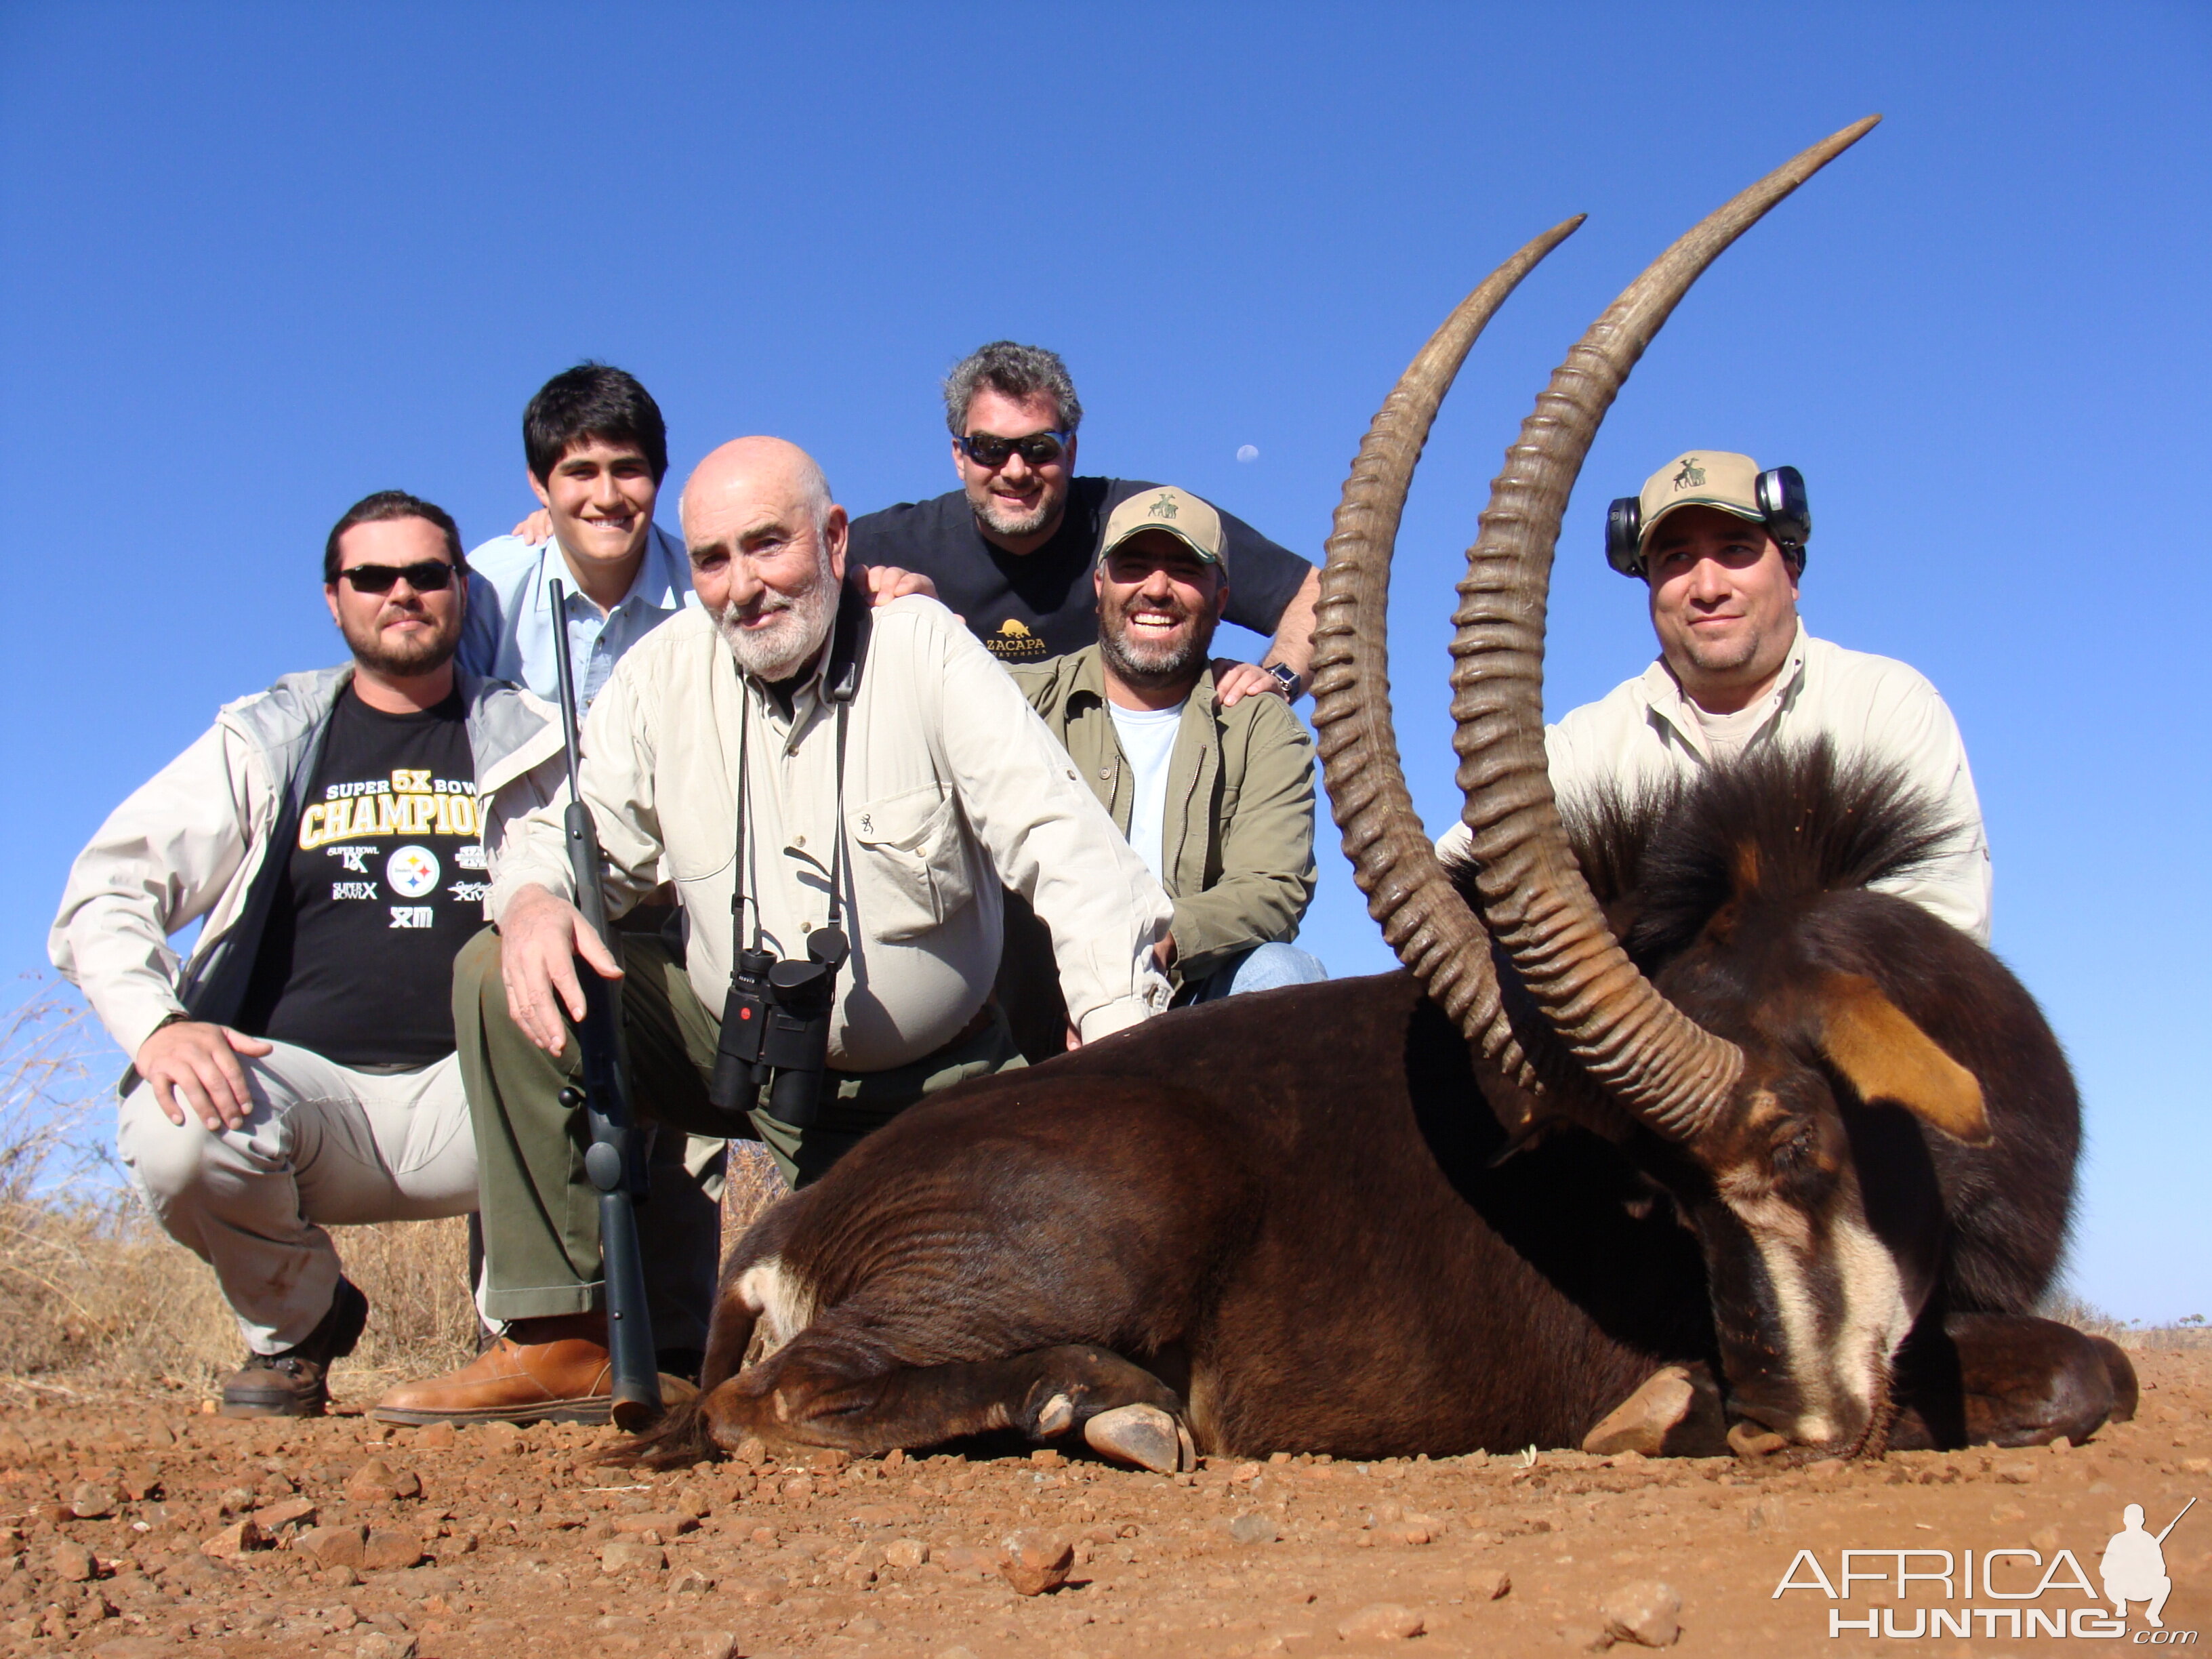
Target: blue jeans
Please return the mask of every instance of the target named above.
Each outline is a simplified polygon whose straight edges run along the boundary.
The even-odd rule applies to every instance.
[[[1270,941],[1229,961],[1202,981],[1188,1000],[1194,1005],[1230,995],[1324,981],[1329,976],[1320,959],[1291,944]]]

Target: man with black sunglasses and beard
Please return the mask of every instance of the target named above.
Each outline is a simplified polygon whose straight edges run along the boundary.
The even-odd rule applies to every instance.
[[[561,725],[552,708],[514,686],[457,672],[453,663],[467,605],[459,532],[444,510],[403,492],[386,490],[355,504],[330,532],[324,554],[325,600],[352,654],[345,665],[296,674],[223,708],[213,727],[117,808],[75,863],[49,942],[52,962],[80,988],[133,1066],[125,1078],[117,1146],[154,1213],[171,1236],[210,1263],[237,1318],[249,1352],[221,1390],[227,1416],[314,1416],[328,1403],[328,1367],[354,1348],[369,1308],[343,1273],[325,1226],[456,1215],[477,1206],[477,1159],[453,1041],[449,993],[456,951],[483,926],[485,896],[507,823],[556,797],[564,780]],[[167,940],[197,920],[199,942],[181,968]]]
[[[1091,580],[1106,520],[1124,502],[1158,487],[1140,481],[1074,476],[1081,404],[1061,358],[1045,349],[1002,340],[981,347],[955,368],[943,386],[953,464],[963,489],[925,501],[898,505],[855,519],[850,527],[850,559],[857,567],[890,567],[928,578],[939,598],[1003,663],[1012,666],[1078,652],[1096,640],[1097,612]],[[1258,690],[1294,700],[1306,690],[1319,574],[1310,563],[1225,513],[1220,516],[1225,549],[1239,575],[1225,619],[1273,638],[1261,664],[1226,666],[1214,690],[1226,707]]]

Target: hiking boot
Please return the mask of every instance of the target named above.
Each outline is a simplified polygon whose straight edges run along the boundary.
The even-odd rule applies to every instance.
[[[341,1276],[331,1308],[307,1338],[291,1348],[271,1355],[250,1354],[244,1364],[223,1381],[221,1411],[227,1417],[311,1417],[323,1414],[328,1404],[327,1371],[331,1362],[352,1353],[364,1328],[369,1307],[363,1292]]]
[[[603,1340],[567,1334],[567,1327],[586,1327],[590,1316],[570,1319],[518,1322],[509,1329],[544,1340],[516,1341],[512,1334],[501,1338],[469,1365],[443,1376],[404,1384],[386,1393],[369,1414],[379,1421],[403,1424],[508,1422],[607,1423],[612,1409],[611,1356]]]

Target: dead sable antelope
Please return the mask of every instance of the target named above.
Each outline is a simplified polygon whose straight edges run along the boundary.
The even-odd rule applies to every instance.
[[[1401,380],[1364,440],[1335,520],[1317,641],[1316,721],[1334,814],[1372,911],[1409,971],[1237,998],[1167,1016],[1036,1068],[973,1083],[915,1107],[751,1229],[726,1264],[699,1395],[624,1451],[646,1462],[684,1462],[747,1437],[869,1454],[1006,1429],[1042,1439],[1077,1432],[1103,1455],[1169,1470],[1203,1452],[1401,1455],[1579,1443],[1609,1413],[1658,1448],[1717,1450],[1721,1398],[1652,1378],[1679,1362],[1717,1379],[1728,1418],[1772,1439],[1833,1450],[2084,1436],[2133,1398],[2125,1362],[2063,1326],[2026,1316],[2056,1267],[2071,1199],[2079,1107],[2063,1056],[2032,1000],[1994,957],[1930,915],[1865,884],[1925,854],[1944,830],[1883,771],[1820,750],[1771,758],[1656,799],[1586,804],[1571,839],[1550,795],[1540,716],[1545,590],[1561,512],[1598,422],[1638,355],[1704,267],[1774,204],[1874,125],[1866,121],[1809,150],[1707,218],[1631,287],[1573,349],[1509,453],[1462,586],[1453,687],[1474,863],[1456,887],[1412,811],[1390,730],[1382,628],[1389,559],[1412,471],[1443,395],[1490,314],[1577,220],[1526,246],[1456,309]]]

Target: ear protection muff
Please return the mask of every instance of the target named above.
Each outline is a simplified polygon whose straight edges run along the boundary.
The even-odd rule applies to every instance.
[[[1802,573],[1806,556],[1805,547],[1812,526],[1805,485],[1801,473],[1793,466],[1782,466],[1759,473],[1756,482],[1756,501],[1765,518],[1768,532]]]
[[[1632,496],[1612,500],[1607,512],[1606,527],[1606,551],[1609,564],[1618,572],[1631,578],[1643,575],[1644,568],[1640,549],[1641,515],[1640,497]]]
[[[1812,520],[1802,475],[1793,466],[1783,466],[1760,472],[1755,481],[1755,499],[1768,532],[1800,573],[1804,566]],[[1641,577],[1645,574],[1640,545],[1642,517],[1639,496],[1615,498],[1608,507],[1606,526],[1606,553],[1609,565],[1625,576]]]

